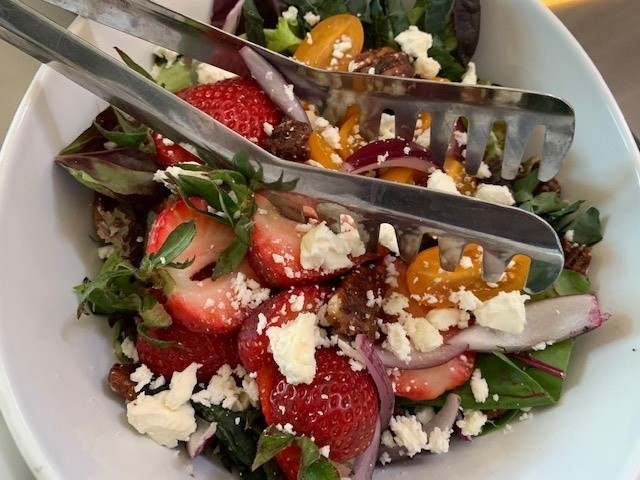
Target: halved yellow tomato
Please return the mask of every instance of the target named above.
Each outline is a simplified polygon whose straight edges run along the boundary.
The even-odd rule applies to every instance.
[[[356,16],[349,14],[339,14],[327,18],[318,23],[311,31],[308,38],[302,41],[293,56],[296,60],[317,68],[347,71],[349,62],[362,51],[364,40],[364,32],[362,24]]]
[[[516,255],[498,283],[494,284],[487,283],[481,276],[482,256],[482,249],[476,245],[468,245],[464,250],[461,262],[453,272],[444,271],[441,267],[439,257],[439,247],[432,247],[421,252],[407,268],[407,285],[411,294],[421,299],[422,302],[432,307],[448,307],[456,305],[449,298],[452,293],[464,289],[470,291],[483,301],[495,296],[501,291],[509,292],[523,289],[529,272],[530,259],[522,255]]]
[[[476,179],[466,173],[463,163],[450,156],[446,156],[443,166],[444,172],[451,177],[454,181],[458,190],[460,193],[469,195],[476,191]]]
[[[328,142],[317,132],[313,131],[310,135],[307,143],[311,160],[315,161],[324,167],[324,168],[337,170],[340,169],[340,164],[334,161],[334,155],[336,155],[340,161],[339,155],[334,150]]]

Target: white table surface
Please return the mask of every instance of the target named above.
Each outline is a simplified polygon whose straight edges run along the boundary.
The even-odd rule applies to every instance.
[[[576,0],[553,8],[557,15],[575,35],[596,64],[620,105],[632,131],[640,133],[640,55],[640,0]],[[0,41],[0,64],[5,66],[0,81],[0,143],[4,138],[14,113],[39,64],[34,60]],[[4,420],[0,416],[0,480],[34,480],[34,476],[27,467],[9,433]],[[38,0],[23,0],[65,25],[72,19],[70,15],[43,4]]]

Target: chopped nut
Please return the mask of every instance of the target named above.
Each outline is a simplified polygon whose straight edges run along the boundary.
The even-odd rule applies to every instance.
[[[586,275],[589,267],[592,255],[592,248],[588,246],[573,243],[562,237],[561,242],[565,257],[564,268]]]
[[[373,265],[357,267],[345,277],[328,302],[326,319],[332,326],[336,333],[354,337],[359,333],[363,333],[373,340],[378,329],[377,320],[382,305],[380,300],[384,285],[385,277],[382,270]]]
[[[274,127],[272,134],[264,142],[264,147],[270,152],[276,156],[287,160],[300,162],[305,161],[309,158],[309,153],[307,149],[307,142],[312,130],[308,124],[301,122],[291,120],[287,120]]]
[[[353,61],[354,66],[353,71],[356,72],[371,73],[372,67],[375,74],[412,78],[415,73],[415,71],[408,56],[403,52],[396,51],[390,47],[382,47],[377,49],[367,50],[356,56]]]
[[[135,371],[137,365],[131,364],[123,364],[117,363],[113,365],[108,374],[108,380],[111,390],[121,395],[128,401],[134,400],[139,395],[135,391],[136,382],[135,382],[130,379],[130,375]]]

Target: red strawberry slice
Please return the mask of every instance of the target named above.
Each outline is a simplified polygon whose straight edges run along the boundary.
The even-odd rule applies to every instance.
[[[413,400],[430,400],[436,398],[446,391],[456,388],[466,383],[471,376],[474,368],[475,353],[467,352],[439,366],[423,369],[414,370],[396,369],[389,375],[396,395]]]
[[[266,369],[258,374],[264,377],[268,371],[275,376],[273,380],[273,388],[267,400],[261,396],[262,408],[268,410],[273,424],[290,424],[297,435],[312,438],[319,447],[330,446],[329,458],[338,462],[352,459],[364,451],[372,441],[378,415],[378,397],[375,385],[369,374],[363,370],[357,372],[351,369],[348,356],[340,355],[335,348],[320,348],[315,355],[317,369],[315,377],[311,384],[289,384],[280,372]]]
[[[175,164],[189,162],[203,163],[201,159],[184,148],[180,145],[175,143],[158,132],[153,131],[151,135],[155,148],[155,161],[162,169]]]
[[[276,461],[285,476],[286,480],[298,480],[299,476],[300,463],[301,459],[300,448],[296,445],[292,445],[279,452],[275,457]]]
[[[304,269],[301,264],[301,242],[305,232],[299,223],[283,216],[277,208],[262,196],[256,195],[257,210],[253,218],[253,228],[251,236],[251,246],[248,253],[248,261],[259,276],[269,286],[280,288],[296,285],[320,283],[328,279],[335,278],[347,271],[347,268],[331,271],[319,269]],[[354,264],[360,264],[378,257],[385,253],[375,254],[368,253],[351,259]]]
[[[294,287],[279,293],[260,305],[257,309],[253,310],[241,327],[238,338],[238,351],[244,367],[250,372],[258,372],[272,357],[267,349],[269,342],[266,331],[269,327],[282,325],[294,319],[301,313],[309,312],[316,313],[334,289],[328,286],[309,285]]]
[[[256,282],[256,275],[245,260],[237,271],[212,281],[208,275],[196,275],[201,272],[208,270],[217,260],[224,249],[231,244],[235,235],[231,228],[191,209],[184,200],[180,199],[164,208],[157,216],[149,232],[147,247],[147,252],[156,252],[171,232],[181,224],[191,220],[195,221],[196,234],[189,246],[177,257],[176,262],[183,262],[193,258],[193,263],[185,269],[169,268],[164,269],[172,279],[165,286],[166,308],[174,320],[191,330],[204,333],[223,333],[238,329],[252,308],[262,299],[266,299],[268,292]],[[191,202],[199,208],[206,209],[206,203],[201,198],[191,198]]]
[[[206,113],[241,135],[261,146],[268,136],[265,132],[265,123],[275,126],[281,121],[281,113],[255,80],[236,77],[210,84],[202,84],[189,87],[177,92],[178,96],[192,105]]]
[[[198,381],[207,383],[222,365],[229,364],[233,369],[239,362],[236,346],[237,338],[237,333],[223,334],[205,334],[193,332],[175,323],[166,328],[149,329],[147,333],[149,337],[163,341],[173,342],[176,346],[164,347],[156,346],[145,338],[138,335],[136,346],[141,362],[148,366],[157,375],[163,375],[169,380],[173,373],[182,371],[194,362],[202,365],[197,372]]]

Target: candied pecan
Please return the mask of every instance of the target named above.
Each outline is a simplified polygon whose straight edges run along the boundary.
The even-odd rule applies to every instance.
[[[371,73],[369,69],[374,68],[374,74],[413,78],[415,71],[408,56],[403,52],[397,51],[390,47],[386,46],[375,49],[366,50],[355,57],[353,61],[354,66],[353,71],[356,72]]]
[[[592,247],[573,243],[562,237],[561,242],[565,257],[564,268],[586,275],[590,264],[592,253]]]
[[[536,195],[547,192],[553,192],[560,196],[561,196],[561,187],[559,182],[555,179],[548,180],[550,181],[540,183],[536,188],[532,194]]]
[[[307,142],[312,130],[310,126],[306,123],[292,120],[287,120],[274,127],[272,134],[264,142],[264,148],[276,156],[288,160],[300,162],[305,161],[309,158],[309,153],[307,149]]]
[[[378,327],[377,320],[381,307],[381,296],[383,291],[385,278],[382,269],[372,265],[364,265],[356,268],[344,277],[333,295],[328,301],[326,318],[336,333],[352,336],[363,333],[373,340]]]
[[[108,374],[108,382],[111,389],[113,391],[124,397],[128,401],[134,400],[139,395],[135,390],[136,383],[130,379],[130,375],[135,371],[137,365],[131,364],[125,364],[117,363],[113,365]]]

